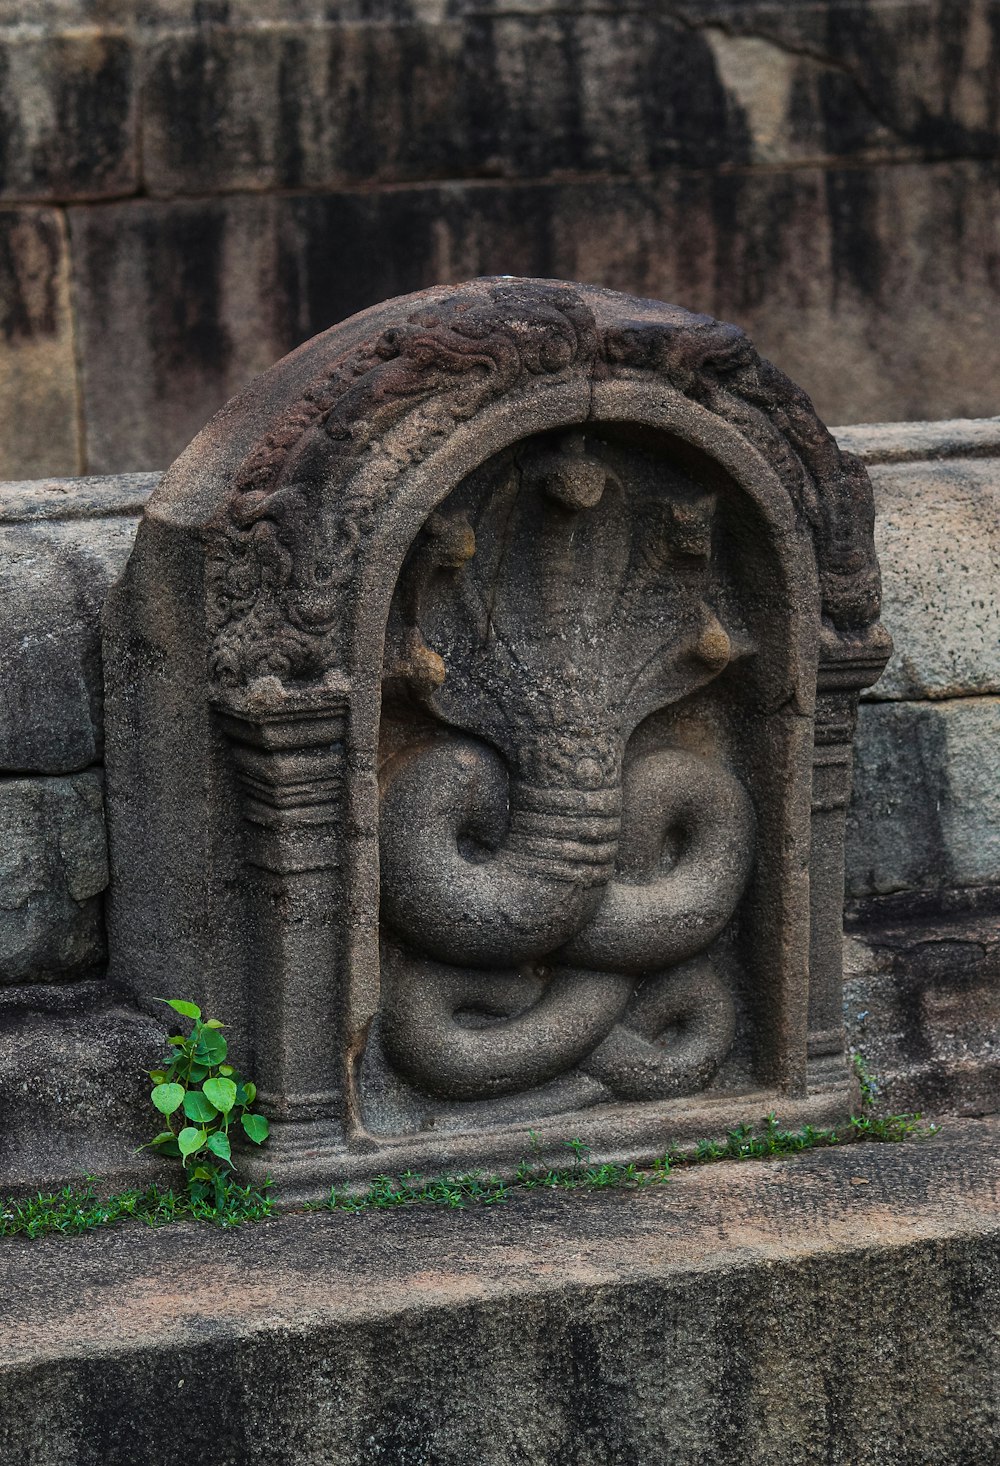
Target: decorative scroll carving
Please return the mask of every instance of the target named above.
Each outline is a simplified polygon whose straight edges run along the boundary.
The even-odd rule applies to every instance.
[[[330,666],[325,638],[341,611],[341,595],[380,506],[369,486],[341,495],[334,515],[316,523],[325,486],[348,477],[352,466],[399,418],[433,397],[438,400],[429,431],[411,439],[411,459],[423,455],[455,425],[527,377],[588,369],[597,347],[594,318],[575,291],[531,282],[499,283],[484,293],[456,293],[338,357],[240,467],[232,493],[215,525],[219,541],[210,579],[209,614],[215,633],[212,672],[221,685],[233,687],[269,673],[289,679],[317,676]]]
[[[533,377],[598,379],[610,375],[658,377],[737,427],[776,467],[814,536],[825,612],[839,629],[863,628],[876,618],[880,583],[872,538],[874,507],[864,466],[841,451],[818,419],[807,396],[758,354],[740,329],[669,307],[667,321],[647,312],[601,330],[590,306],[575,289],[547,281],[478,281],[414,309],[405,320],[337,356],[246,458],[212,527],[215,545],[208,576],[208,617],[213,636],[211,672],[220,687],[237,688],[269,674],[293,683],[320,677],[339,664],[333,629],[342,627],[347,611],[342,593],[400,473],[440,444],[452,427]],[[360,472],[386,431],[419,410],[419,423],[396,444],[394,461],[382,475]],[[332,485],[337,493],[335,512],[323,512]]]
[[[650,715],[710,682],[750,646],[735,623],[727,631],[717,611],[711,554],[713,500],[675,476],[668,495],[625,480],[601,443],[577,435],[517,451],[433,520],[405,572],[389,637],[388,687],[400,681],[448,736],[406,743],[385,767],[382,815],[382,917],[395,938],[420,955],[391,954],[381,1033],[388,1059],[419,1089],[451,1100],[521,1092],[579,1067],[619,1098],[661,1098],[705,1086],[730,1050],[734,1026],[733,998],[703,954],[732,918],[747,879],[753,843],[753,807],[740,781],[717,760],[668,746],[624,759],[632,732]]]

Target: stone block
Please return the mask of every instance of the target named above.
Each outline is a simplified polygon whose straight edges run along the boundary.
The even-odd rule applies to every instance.
[[[119,204],[71,211],[88,460],[92,471],[118,473],[163,467],[239,386],[265,369],[300,340],[310,303],[293,257],[286,260],[274,220],[284,217],[291,237],[305,249],[301,232],[292,227],[292,202],[265,198],[233,198],[192,202]]]
[[[166,1028],[129,1006],[124,996],[99,980],[74,980],[44,985],[0,986],[0,1169],[5,1177],[5,1189],[31,1190],[59,1175],[76,1180],[86,1175],[99,1175],[104,1184],[129,1184],[143,1175],[143,1160],[135,1150],[155,1132],[157,1121],[149,1101],[148,1071],[163,1057]]]
[[[845,1019],[851,1048],[862,1054],[879,1087],[879,1104],[892,1111],[920,1110],[933,1116],[951,1113],[978,1115],[1000,1111],[1000,890],[995,888],[970,899],[967,892],[945,892],[932,898],[910,894],[864,902],[851,916],[845,950]]]
[[[860,456],[869,468],[921,461],[937,462],[942,460],[980,458],[997,459],[1000,455],[1000,416],[982,418],[903,422],[869,422],[831,429],[842,448]]]
[[[161,477],[158,472],[59,479],[8,480],[0,482],[0,528],[16,524],[36,524],[42,521],[60,521],[138,519],[150,495]],[[116,527],[112,525],[108,528],[113,536]]]
[[[330,188],[366,180],[399,183],[451,177],[539,178],[593,172],[640,173],[671,164],[746,163],[750,152],[741,110],[729,107],[708,40],[672,15],[630,12],[620,15],[478,13],[459,17],[397,23],[170,31],[150,42],[144,116],[144,173],[153,193],[246,188]]]
[[[1000,1359],[1000,1124],[957,1120],[927,1144],[846,1146],[782,1161],[702,1165],[642,1191],[516,1194],[507,1204],[451,1213],[440,1207],[283,1217],[226,1232],[208,1227],[126,1228],[81,1238],[5,1244],[0,1254],[0,1293],[5,1298],[4,1369],[0,1378],[0,1458],[33,1466],[118,1466],[206,1457],[234,1466],[621,1466],[632,1461],[665,1466],[984,1466],[1000,1454],[996,1393]]]
[[[0,777],[0,984],[54,981],[72,976],[87,976],[102,967],[106,954],[102,895],[108,883],[108,871],[101,773],[90,770],[68,777],[32,778]]]
[[[536,185],[455,184],[338,194],[118,203],[71,212],[89,466],[97,473],[165,466],[238,387],[300,341],[387,295],[484,274],[525,274],[583,279],[657,298],[686,300],[698,309],[734,320],[750,331],[763,353],[803,383],[825,417],[842,421],[987,414],[997,409],[1000,339],[992,328],[998,295],[987,265],[1000,211],[995,164],[948,163],[858,170],[666,175],[644,183],[613,180]],[[940,220],[963,218],[963,236],[942,236]],[[904,252],[891,243],[902,236],[914,243]]]
[[[106,518],[29,521],[14,525],[0,523],[0,595],[5,609],[0,624],[0,658],[5,672],[0,690],[0,772],[62,774],[85,768],[103,756],[103,682],[100,645],[100,613],[108,589],[123,568],[135,535],[134,519],[115,516]]]
[[[25,208],[0,210],[0,477],[15,478],[80,472],[76,371],[72,315],[70,307],[68,249],[63,216],[55,211]]]
[[[1000,757],[1000,698],[972,697],[937,703],[886,702],[861,704],[855,755],[854,790],[847,826],[847,895],[856,898],[900,892],[1000,885],[1000,783],[996,777]]]
[[[991,458],[876,465],[870,468],[876,497],[876,535],[883,572],[884,620],[896,640],[896,649],[881,681],[867,696],[876,699],[946,699],[976,694],[1000,694],[1000,456]]]
[[[130,193],[137,185],[136,125],[137,108],[132,41],[124,34],[88,25],[63,32],[37,25],[30,27],[0,27],[0,199],[59,200],[95,198]]]
[[[998,142],[995,57],[996,10],[992,0],[975,0],[945,10],[921,0],[889,4],[831,0],[813,4],[777,3],[773,0],[682,0],[672,11],[710,37],[722,76],[747,114],[756,160],[767,161],[776,116],[785,118],[790,146],[804,159],[892,154],[897,157],[996,157]]]
[[[144,96],[144,176],[153,193],[340,186],[367,179],[395,183],[445,178],[535,178],[606,173],[646,177],[670,167],[705,168],[912,159],[928,156],[992,157],[999,141],[991,99],[988,3],[976,0],[962,24],[928,24],[926,3],[857,8],[830,0],[822,6],[725,5],[633,6],[617,11],[590,5],[397,5],[304,16],[300,8],[269,18],[230,6],[210,26],[192,23],[191,7],[182,6],[148,30]]]

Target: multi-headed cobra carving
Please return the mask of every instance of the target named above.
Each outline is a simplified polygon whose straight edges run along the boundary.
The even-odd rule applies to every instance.
[[[734,1001],[706,951],[733,917],[749,873],[753,844],[753,807],[740,781],[718,758],[660,744],[626,755],[631,735],[648,717],[717,677],[739,651],[738,630],[724,626],[712,578],[712,497],[661,466],[623,475],[612,449],[575,433],[557,443],[524,447],[482,473],[474,486],[431,520],[402,577],[390,632],[388,683],[421,706],[425,735],[403,741],[382,769],[382,918],[389,938],[380,1034],[390,1064],[422,1091],[449,1099],[475,1099],[527,1090],[576,1069],[621,1099],[682,1095],[707,1085],[732,1046]]]

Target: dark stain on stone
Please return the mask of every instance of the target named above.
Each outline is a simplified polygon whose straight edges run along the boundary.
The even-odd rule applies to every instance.
[[[853,156],[871,146],[879,130],[879,123],[872,115],[853,78],[838,69],[821,69],[816,79],[816,105],[821,123],[824,152],[833,157]]]
[[[715,267],[711,298],[713,306],[723,314],[728,310],[737,313],[739,300],[748,287],[742,275],[742,248],[741,211],[745,182],[740,175],[715,175],[708,182],[708,201],[715,252]]]
[[[471,16],[465,23],[463,41],[463,65],[460,72],[461,110],[464,120],[464,137],[477,176],[484,176],[500,171],[497,156],[503,151],[497,118],[503,117],[502,129],[510,128],[504,88],[499,74],[494,25],[488,18]]]
[[[190,169],[199,177],[223,156],[228,131],[227,120],[230,109],[230,78],[232,51],[230,38],[210,28],[196,33],[163,41],[153,56],[146,86],[146,110],[158,118],[163,146],[169,166],[176,170]]]
[[[8,46],[0,44],[0,192],[7,186],[11,149],[17,123],[11,104],[12,100],[9,79],[10,66]]]
[[[832,295],[835,306],[844,287],[873,305],[879,304],[885,263],[884,248],[878,218],[878,183],[867,171],[859,169],[850,170],[830,169],[825,172],[824,178],[832,267]]]
[[[221,379],[229,364],[233,347],[219,310],[223,299],[224,244],[226,213],[222,203],[213,203],[144,216],[139,226],[146,272],[146,297],[150,314],[150,336],[157,342],[156,363],[159,391],[169,395],[173,391],[175,374],[195,368],[200,372],[216,373]]]
[[[194,0],[192,11],[192,19],[196,25],[205,25],[209,24],[224,25],[230,21],[231,8],[229,0]]]
[[[297,256],[298,299],[292,304],[303,340],[386,296],[406,293],[426,283],[433,252],[434,219],[430,211],[393,195],[373,197],[342,195],[297,200],[292,211],[291,229],[280,249],[283,262],[293,253]]]
[[[62,252],[62,244],[55,213],[0,211],[0,332],[5,342],[13,345],[56,336],[59,330],[58,281]]]
[[[130,116],[133,87],[133,55],[130,43],[120,37],[102,36],[86,46],[62,46],[54,104],[56,126],[38,170],[42,183],[48,177],[73,194],[86,193],[118,175],[131,147]]]
[[[702,35],[666,18],[637,40],[643,59],[638,90],[642,112],[648,166],[655,171],[671,165],[703,167],[747,164],[751,159],[752,141],[745,114],[722,84],[709,42]]]
[[[296,187],[303,183],[305,158],[302,140],[303,119],[301,78],[307,73],[306,41],[300,36],[288,36],[282,41],[278,73],[278,105],[276,151],[276,163],[283,186]]]

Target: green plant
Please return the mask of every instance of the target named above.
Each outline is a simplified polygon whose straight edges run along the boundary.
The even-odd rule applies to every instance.
[[[856,1051],[853,1055],[853,1068],[859,1084],[862,1113],[869,1111],[874,1107],[879,1095],[879,1083],[869,1069],[863,1056]]]
[[[68,1186],[57,1192],[0,1201],[0,1236],[34,1238],[50,1235],[75,1236],[126,1220],[135,1220],[149,1227],[159,1227],[180,1219],[200,1220],[225,1228],[268,1217],[272,1211],[268,1180],[259,1187],[241,1184],[230,1174],[224,1173],[212,1196],[193,1196],[189,1190],[179,1194],[153,1185],[143,1190],[129,1190],[100,1199],[93,1176],[87,1178],[84,1188]]]
[[[202,1202],[211,1194],[217,1209],[222,1205],[229,1176],[224,1167],[232,1167],[231,1125],[238,1122],[244,1134],[255,1144],[262,1144],[268,1134],[268,1120],[252,1110],[257,1088],[227,1063],[227,1043],[222,1033],[223,1024],[215,1018],[204,1019],[197,1004],[181,999],[160,999],[181,1016],[193,1021],[190,1035],[172,1035],[167,1041],[173,1051],[165,1068],[148,1071],[153,1084],[150,1100],[169,1126],[146,1144],[162,1155],[180,1159],[188,1173],[188,1188],[193,1201]]]

